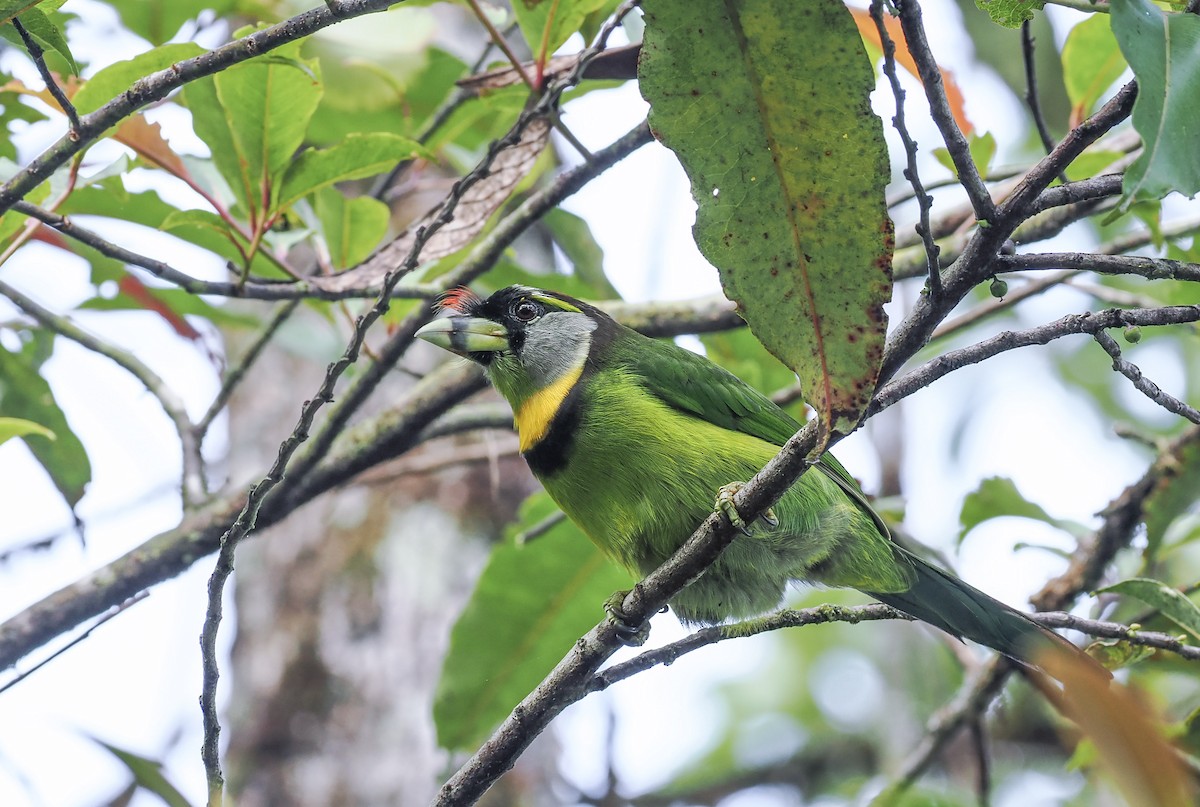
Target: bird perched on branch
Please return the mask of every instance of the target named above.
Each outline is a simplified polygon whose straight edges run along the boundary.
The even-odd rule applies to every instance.
[[[802,425],[761,394],[711,361],[669,342],[648,338],[620,324],[592,305],[549,291],[513,285],[484,299],[463,288],[443,297],[440,318],[419,329],[416,336],[479,363],[513,409],[521,453],[555,502],[608,556],[641,576],[653,571],[677,550],[712,509],[714,493],[756,474]],[[827,454],[782,495],[772,510],[748,526],[701,576],[675,596],[670,605],[683,622],[708,624],[761,614],[778,607],[791,580],[854,588],[957,637],[967,638],[1026,661],[1043,646],[1066,643],[1011,608],[898,546],[841,463]],[[739,518],[727,496],[724,510],[737,525]]]

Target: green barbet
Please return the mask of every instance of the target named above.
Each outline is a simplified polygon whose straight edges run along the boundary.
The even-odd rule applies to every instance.
[[[703,357],[665,341],[651,339],[620,324],[595,307],[555,292],[513,285],[483,299],[465,289],[451,292],[442,301],[442,317],[421,328],[416,336],[481,364],[495,387],[513,407],[521,454],[554,501],[604,553],[636,574],[645,575],[670,558],[712,509],[714,494],[732,482],[752,478],[801,425],[756,390]],[[747,526],[703,575],[676,595],[670,605],[683,622],[707,624],[762,614],[778,607],[791,580],[854,588],[959,638],[966,637],[1020,660],[1051,644],[1074,648],[1024,615],[898,546],[841,463],[828,453],[781,497],[770,513]]]

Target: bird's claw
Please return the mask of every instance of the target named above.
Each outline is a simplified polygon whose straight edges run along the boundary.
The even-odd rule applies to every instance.
[[[734,528],[744,535],[751,536],[749,527],[739,513],[733,499],[745,483],[741,482],[730,482],[719,489],[715,504],[715,509],[726,517]],[[779,520],[772,508],[768,508],[759,518],[772,529],[779,526]]]
[[[636,647],[642,646],[648,639],[650,627],[648,622],[633,623],[626,615],[623,608],[623,601],[630,591],[622,590],[613,593],[605,602],[603,608],[614,624],[617,637],[625,646]]]

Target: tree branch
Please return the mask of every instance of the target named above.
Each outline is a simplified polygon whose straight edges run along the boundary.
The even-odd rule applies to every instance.
[[[379,288],[362,288],[328,289],[315,286],[305,281],[257,281],[252,279],[244,283],[224,281],[204,281],[191,276],[162,261],[140,254],[111,242],[94,232],[76,224],[69,219],[25,201],[17,201],[12,204],[12,210],[36,219],[66,236],[92,247],[105,256],[143,269],[159,279],[172,284],[192,294],[274,301],[317,299],[332,301],[341,299],[378,297]],[[438,290],[418,284],[394,289],[393,298],[429,299],[437,296]]]
[[[1113,275],[1136,275],[1152,280],[1167,279],[1194,282],[1200,282],[1200,265],[1169,259],[1122,255],[1108,255],[1085,252],[1037,253],[996,256],[994,263],[1000,265],[995,271],[1013,271],[1059,269],[1067,269]]]
[[[872,416],[953,371],[972,364],[976,364],[1008,350],[1035,345],[1043,345],[1062,337],[1075,334],[1094,334],[1109,328],[1122,328],[1129,325],[1156,326],[1200,321],[1200,305],[1188,306],[1175,306],[1152,309],[1112,309],[1082,314],[1071,314],[1041,326],[1020,331],[1007,331],[973,345],[941,355],[880,388],[868,409],[867,416]]]
[[[1050,154],[1036,165],[998,207],[995,219],[986,227],[978,228],[950,269],[943,273],[945,293],[942,299],[935,300],[926,295],[917,300],[908,316],[897,327],[889,340],[880,372],[880,383],[887,382],[927,342],[937,324],[941,322],[974,285],[997,271],[994,264],[1004,243],[1019,224],[1027,218],[1035,199],[1063,169],[1089,145],[1131,114],[1137,84],[1129,83],[1094,115],[1071,131]]]
[[[77,112],[67,96],[57,82],[45,61],[43,50],[34,37],[30,35],[18,17],[14,17],[11,22],[20,37],[46,86],[47,90],[62,110],[69,122],[68,138],[78,139],[80,124]]]
[[[1155,403],[1173,413],[1200,425],[1200,412],[1194,408],[1165,392],[1143,374],[1138,366],[1124,359],[1116,341],[1104,331],[1098,331],[1093,334],[1094,338],[1113,360],[1113,369],[1128,378],[1138,390]]]

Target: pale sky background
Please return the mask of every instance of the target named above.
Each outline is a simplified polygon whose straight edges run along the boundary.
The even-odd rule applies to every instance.
[[[0,804],[92,807],[127,781],[124,772],[88,736],[155,758],[173,741],[165,773],[196,804],[203,803],[204,781],[200,759],[199,636],[212,558],[206,558],[17,687],[0,696]],[[961,498],[987,476],[1007,476],[1054,515],[1095,524],[1093,514],[1142,472],[1146,463],[1079,402],[1054,393],[1047,361],[1029,348],[956,373],[906,402],[908,527],[926,543],[952,548]],[[60,338],[45,374],[93,462],[94,480],[79,509],[88,526],[88,546],[66,537],[47,552],[22,555],[0,569],[0,618],[4,618],[179,522],[178,453],[173,429],[151,396],[113,364]],[[618,710],[618,768],[629,793],[652,788],[710,740],[703,693],[716,682],[753,670],[769,652],[766,641],[744,640],[699,652],[573,707],[556,725],[567,737],[562,768],[585,789],[600,786],[606,703]],[[719,291],[716,272],[699,256],[689,235],[694,212],[685,177],[671,154],[656,145],[641,149],[564,205],[587,219],[605,252],[608,275],[629,300],[686,298]],[[1018,540],[1068,547],[1061,535],[1041,525],[1004,519],[978,529],[956,560],[962,577],[1017,607],[1062,563],[1039,550],[1011,551]],[[131,348],[185,398],[193,416],[204,411],[218,385],[209,360],[150,314],[77,313],[75,320],[122,346]],[[979,131],[991,131],[1001,145],[1025,140],[1025,112],[990,72],[972,66],[952,3],[923,2],[935,53],[967,89],[969,116]],[[0,544],[61,533],[70,523],[62,503],[19,440],[0,447]],[[84,263],[43,245],[0,267],[0,276],[57,310],[69,310],[87,295]],[[565,122],[591,148],[600,148],[635,124],[646,112],[634,86],[593,94],[568,106]],[[170,237],[139,232],[131,247],[221,274],[221,262]],[[71,45],[79,56],[110,61],[128,57],[148,47],[134,37],[109,34]],[[1088,305],[1079,293],[1064,289],[1022,304],[1029,325]],[[875,456],[860,432],[835,451],[869,491],[876,486]],[[997,795],[996,807],[1055,803],[1059,797],[1046,782],[1029,780],[1028,787]],[[873,668],[828,684],[828,704],[852,686],[857,704],[871,706]],[[957,465],[946,465],[948,429],[965,405],[975,409]],[[920,88],[907,77],[909,125],[922,146],[934,143],[935,132],[920,114]],[[176,148],[204,150],[186,131],[186,112],[152,112],[165,123]],[[1182,388],[1180,366],[1146,354],[1145,369],[1165,389]],[[42,124],[19,139],[23,161],[35,154],[62,131]],[[656,618],[651,642],[666,643],[684,633],[670,615]],[[754,792],[735,807],[785,805],[775,791]],[[89,164],[102,165],[121,151],[111,144],[91,150]],[[11,52],[0,56],[0,66],[37,81]],[[339,38],[374,25],[370,17],[338,27]],[[891,95],[877,92],[877,109],[890,119]],[[84,0],[71,0],[67,8],[91,14],[99,7]],[[1087,248],[1076,231],[1054,247]],[[224,437],[217,427],[208,448],[219,457]],[[1073,12],[1049,9],[1056,23],[1075,18]],[[220,638],[229,643],[233,625],[228,613]],[[924,178],[942,177],[942,169],[926,164]],[[0,322],[13,313],[0,301]],[[135,805],[159,803],[142,794]],[[296,390],[297,406],[311,390]]]

